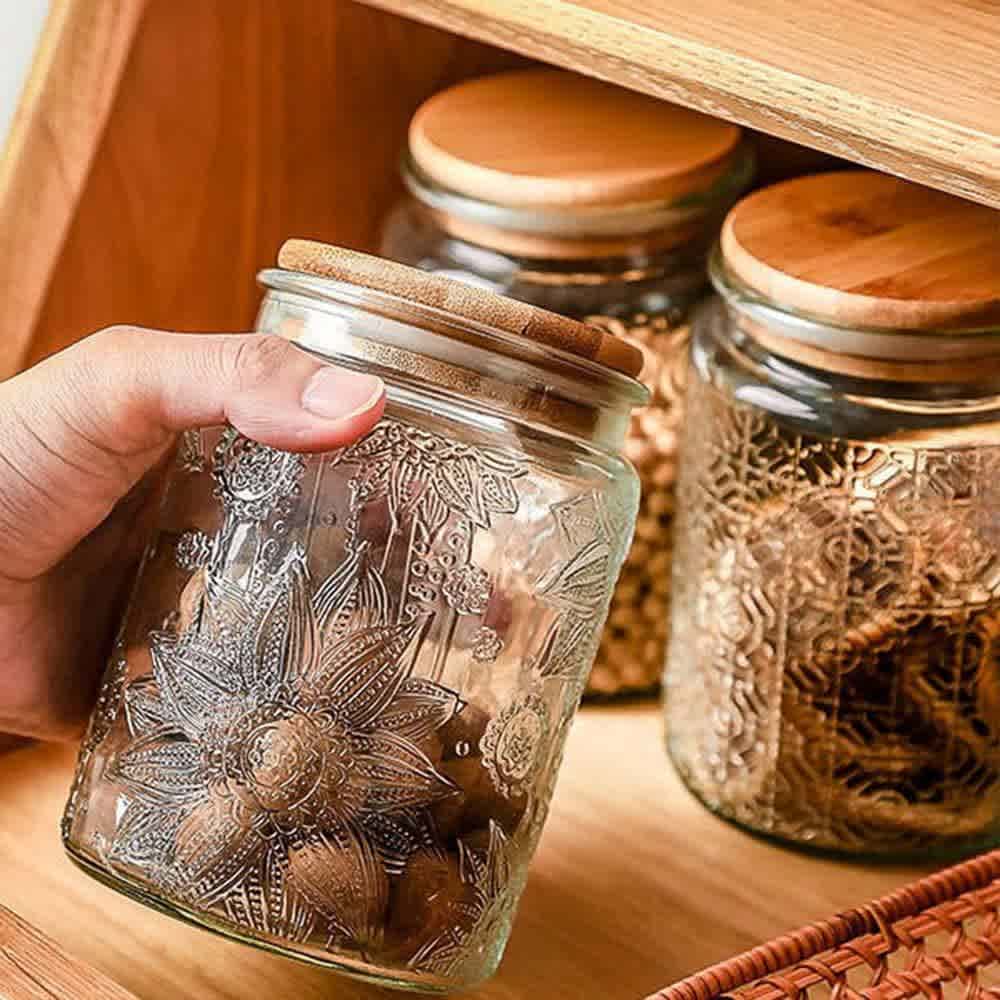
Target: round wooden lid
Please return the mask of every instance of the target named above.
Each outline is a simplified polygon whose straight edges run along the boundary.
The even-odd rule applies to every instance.
[[[780,308],[843,327],[950,331],[984,329],[1000,324],[1000,212],[883,174],[867,171],[848,171],[797,178],[758,191],[744,198],[728,214],[720,241],[726,267],[737,279]]]
[[[355,251],[307,240],[291,239],[282,246],[277,261],[282,268],[323,277],[386,293],[509,333],[517,334],[537,343],[558,349],[634,378],[642,371],[643,355],[636,347],[605,331],[519,301],[452,279]]]
[[[436,184],[471,198],[508,207],[548,207],[613,206],[671,200],[708,188],[725,169],[741,138],[740,128],[711,117],[593,79],[554,69],[527,69],[463,82],[430,98],[418,110],[410,125],[409,151],[418,168]]]

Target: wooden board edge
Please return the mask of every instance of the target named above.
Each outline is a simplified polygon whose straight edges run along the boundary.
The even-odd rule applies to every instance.
[[[1000,208],[1000,138],[913,113],[730,53],[673,36],[668,40],[643,26],[558,0],[537,0],[499,5],[495,0],[362,0],[370,5],[634,89],[857,163],[897,175],[981,203]],[[600,39],[599,48],[585,40]],[[870,130],[858,126],[869,121]]]
[[[21,98],[0,163],[0,379],[20,369],[51,277],[115,97],[117,86],[147,0],[53,0],[29,77]]]

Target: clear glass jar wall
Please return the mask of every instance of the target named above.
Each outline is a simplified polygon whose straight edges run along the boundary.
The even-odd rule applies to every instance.
[[[385,222],[381,249],[385,256],[424,270],[453,277],[576,319],[597,316],[619,319],[627,326],[637,325],[650,317],[681,317],[683,310],[703,293],[706,285],[705,258],[719,224],[724,206],[702,227],[688,228],[689,238],[669,241],[666,248],[656,249],[662,233],[643,233],[615,240],[620,250],[592,249],[596,241],[561,239],[533,239],[525,234],[512,234],[509,247],[495,247],[501,232],[485,227],[479,233],[491,246],[454,233],[447,213],[427,205],[420,197],[439,199],[446,205],[458,198],[448,193],[428,195],[433,186],[409,169],[408,183],[422,194],[399,203]]]
[[[820,344],[828,339],[821,327],[762,305],[729,286],[726,303],[714,303],[696,324],[679,494],[673,620],[665,705],[670,752],[685,781],[711,809],[756,831],[819,848],[881,854],[966,850],[995,840],[1000,830],[1000,447],[992,443],[1000,413],[1000,380],[995,363],[919,365],[922,381],[823,372],[763,346],[759,336],[783,327]]]
[[[677,447],[685,412],[683,402],[690,332],[686,319],[689,309],[707,290],[706,259],[724,213],[749,182],[753,169],[752,151],[744,145],[713,187],[676,205],[665,204],[598,212],[517,211],[479,202],[438,187],[411,162],[404,165],[404,178],[413,196],[398,204],[385,223],[381,251],[388,257],[430,272],[450,276],[600,327],[641,347],[646,360],[641,378],[651,393],[650,404],[634,413],[624,449],[643,483],[634,543],[626,558],[588,686],[590,694],[603,695],[651,690],[660,684],[670,621],[669,608]],[[579,235],[579,231],[611,226],[634,235],[599,239]]]
[[[638,497],[636,475],[615,453],[637,386],[608,372],[604,387],[576,383],[582,401],[563,401],[582,420],[571,434],[509,395],[510,382],[481,380],[497,394],[470,399],[384,365],[386,337],[434,342],[425,317],[378,295],[272,273],[259,327],[383,375],[390,386],[386,419],[365,439],[337,453],[303,458],[261,447],[225,429],[188,435],[182,443],[156,537],[148,551],[84,747],[63,829],[70,855],[94,875],[150,904],[232,936],[393,985],[444,991],[488,977],[499,961],[553,789],[567,730],[589,670],[617,571],[629,541]],[[534,369],[518,362],[520,387],[532,385]],[[412,371],[436,369],[414,353]]]

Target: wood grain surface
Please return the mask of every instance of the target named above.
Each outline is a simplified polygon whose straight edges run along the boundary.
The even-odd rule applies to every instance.
[[[260,296],[253,277],[259,268],[273,265],[281,241],[293,234],[366,249],[374,245],[380,219],[401,188],[396,168],[411,113],[433,92],[469,75],[520,64],[517,57],[345,0],[150,0],[120,81],[100,147],[79,198],[28,353],[33,361],[107,324],[128,323],[183,330],[229,330],[249,328]],[[35,253],[29,233],[19,250]]]
[[[748,4],[741,0],[660,0],[655,4],[644,0],[368,0],[378,6],[605,79],[985,203],[1000,205],[1000,62],[995,57],[1000,28],[1000,4],[962,0],[916,3],[911,0],[778,0],[765,4]]]
[[[93,40],[80,51],[96,60],[98,88],[60,86],[42,58],[30,93],[51,92],[51,113],[21,119],[33,121],[33,141],[13,143],[4,162],[0,198],[0,378],[107,324],[128,323],[185,330],[245,329],[251,324],[259,296],[253,277],[258,268],[272,264],[283,239],[296,234],[367,250],[376,245],[380,219],[401,189],[396,168],[412,112],[431,94],[463,78],[526,64],[524,58],[346,0],[142,0],[148,11],[139,19],[140,0],[58,0],[58,6],[81,18],[87,13],[128,10],[130,21],[112,21],[104,49]],[[71,121],[94,93],[100,93],[108,123],[61,156],[72,130],[60,123],[58,144],[47,135],[45,123]],[[823,165],[817,153],[774,141],[764,144],[761,175],[768,178]],[[40,212],[50,202],[59,209],[52,217]]]
[[[728,267],[742,282],[783,307],[844,326],[946,331],[985,328],[1000,324],[1000,211],[872,171],[845,171],[792,179],[750,194],[732,209],[724,224],[721,243]]]
[[[23,93],[0,164],[0,378],[20,368],[50,280],[101,139],[125,61],[147,0],[53,0],[33,67]]]
[[[638,376],[644,363],[643,353],[629,342],[599,328],[446,276],[431,273],[375,256],[314,241],[292,239],[283,244],[277,260],[283,268],[352,283],[362,287],[391,294],[411,302],[442,310],[475,323],[521,336],[528,340],[562,350],[633,377]]]
[[[670,200],[707,189],[727,167],[742,131],[727,122],[581,75],[544,68],[531,68],[461,83],[431,98],[416,112],[409,131],[409,150],[420,169],[440,185],[478,199],[504,205],[545,207],[620,206],[643,202]]]
[[[571,733],[563,772],[504,963],[497,977],[469,997],[490,1000],[637,1000],[693,971],[793,927],[881,895],[920,873],[909,867],[877,868],[813,858],[756,840],[707,813],[680,785],[664,757],[658,708],[650,703],[617,707],[585,706]],[[85,959],[144,1000],[238,1000],[294,997],[298,1000],[388,1000],[393,994],[233,943],[179,923],[123,898],[77,871],[63,855],[57,830],[75,755],[71,748],[38,745],[0,756],[0,900],[75,955]]]
[[[137,1000],[134,996],[80,960],[69,955],[50,940],[15,914],[0,905],[0,997],[4,1000],[104,1000]]]

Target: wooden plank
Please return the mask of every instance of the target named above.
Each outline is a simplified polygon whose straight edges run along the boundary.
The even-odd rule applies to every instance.
[[[91,331],[116,322],[188,330],[244,329],[250,325],[260,295],[253,278],[257,269],[273,264],[278,246],[289,236],[311,237],[362,249],[374,249],[381,218],[400,190],[396,167],[410,116],[425,97],[459,79],[525,63],[522,57],[345,0],[147,0],[149,7],[136,34],[93,165],[74,204],[62,248],[46,266],[52,277],[34,324],[29,310],[12,312],[6,333],[10,347],[29,341],[24,360],[35,361]],[[770,139],[762,153],[762,176],[770,178],[824,165],[824,159],[814,152]],[[48,234],[37,235],[49,247]]]
[[[32,361],[103,325],[125,322],[183,330],[248,329],[260,296],[253,277],[259,268],[274,265],[278,246],[289,236],[316,238],[364,249],[372,247],[382,215],[400,191],[396,168],[410,114],[426,96],[460,78],[520,63],[519,58],[398,17],[342,0],[150,0],[92,169],[81,196],[28,353]]]
[[[137,1000],[134,996],[99,972],[69,955],[36,929],[9,910],[0,905],[0,999],[9,1000]]]
[[[862,903],[910,881],[920,869],[829,861],[786,850],[747,835],[707,813],[680,785],[664,755],[659,707],[650,703],[617,707],[586,706],[573,727],[553,807],[519,912],[509,950],[498,975],[473,993],[477,1000],[636,1000],[692,972],[793,927]],[[386,1000],[386,992],[218,938],[160,915],[118,895],[79,872],[63,856],[57,829],[75,754],[69,747],[35,745],[0,757],[0,898],[71,952],[81,956],[145,1000],[244,1000],[248,997],[294,997],[298,1000]]]
[[[0,164],[0,378],[19,369],[54,268],[102,134],[134,34],[147,0],[53,0],[33,69],[27,83]]]
[[[638,0],[368,0],[375,5],[708,112],[817,149],[1000,208],[1000,61],[995,57],[1000,30],[1000,4],[964,0],[916,3],[911,0],[782,0],[752,5],[740,0],[658,0],[657,4]]]

